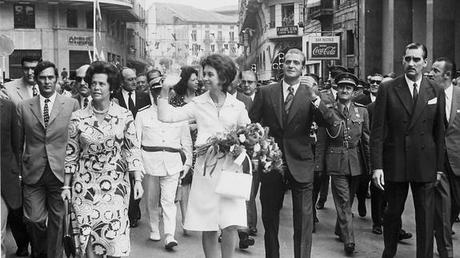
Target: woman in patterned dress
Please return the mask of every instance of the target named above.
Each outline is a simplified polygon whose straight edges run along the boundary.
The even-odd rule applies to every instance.
[[[181,69],[180,80],[175,86],[169,101],[170,104],[175,107],[180,107],[190,103],[193,98],[197,96],[198,84],[198,71],[194,68],[190,66],[183,66]],[[192,167],[188,171],[184,171],[181,176],[178,188],[176,199],[179,203],[181,212],[182,223],[185,223],[185,218],[191,185],[192,176],[194,164],[196,159],[196,155],[193,155]],[[189,124],[192,141],[194,147],[197,135],[197,126],[195,120],[189,120]],[[186,229],[184,229],[184,235],[187,235],[188,233]]]
[[[135,191],[135,199],[141,198],[143,192],[141,181],[142,166],[139,147],[133,117],[130,111],[119,106],[110,99],[111,93],[119,87],[118,73],[115,67],[105,62],[98,62],[91,63],[86,74],[85,80],[90,86],[93,101],[87,108],[73,112],[69,127],[69,139],[66,152],[65,167],[65,180],[62,194],[62,198],[71,200],[74,209],[79,230],[80,252],[83,257],[86,252],[87,257],[101,257],[105,255],[109,257],[128,256],[130,251],[128,208],[129,198],[131,190]],[[136,182],[133,190],[130,187],[128,171],[134,173]]]
[[[158,103],[158,116],[160,121],[167,122],[175,122],[193,119],[196,120],[198,132],[196,142],[197,146],[205,144],[208,138],[220,134],[227,132],[237,126],[244,126],[250,122],[245,105],[226,91],[236,75],[236,66],[229,57],[217,54],[213,54],[205,58],[201,64],[204,76],[203,80],[208,91],[192,99],[191,102],[181,107],[174,107],[168,103],[169,90],[179,79],[169,75],[164,81],[162,91]],[[202,243],[205,257],[209,258],[220,257],[229,258],[233,257],[235,250],[237,229],[241,227],[247,227],[247,221],[245,201],[241,199],[225,198],[215,193],[215,188],[226,159],[219,159],[216,166],[221,168],[207,173],[204,168],[206,164],[204,156],[197,156],[186,216],[184,229],[202,232]],[[218,229],[222,230],[222,242],[220,247],[218,241]]]

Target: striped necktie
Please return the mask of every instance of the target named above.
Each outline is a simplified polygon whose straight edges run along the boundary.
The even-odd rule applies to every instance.
[[[43,116],[44,120],[45,128],[47,128],[50,116],[49,118],[49,109],[48,104],[50,101],[50,99],[46,98],[48,99],[45,99],[44,109],[43,112]]]
[[[293,101],[294,95],[294,88],[290,85],[288,88],[289,93],[288,94],[285,101],[284,105],[285,105],[284,109],[286,114],[289,114],[290,109]]]

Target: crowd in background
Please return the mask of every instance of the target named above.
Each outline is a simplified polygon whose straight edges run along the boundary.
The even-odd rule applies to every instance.
[[[460,76],[456,77],[455,63],[447,58],[435,58],[428,73],[422,74],[427,65],[427,50],[422,44],[411,43],[403,51],[403,75],[374,73],[360,80],[342,66],[329,66],[329,78],[321,78],[315,74],[305,74],[305,55],[295,48],[286,51],[282,80],[260,83],[254,70],[240,70],[228,56],[211,55],[203,59],[199,67],[183,66],[178,74],[149,67],[142,71],[98,61],[79,67],[71,77],[64,68],[61,73],[53,63],[33,57],[24,57],[21,61],[24,77],[1,84],[2,200],[2,256],[6,251],[3,245],[7,223],[17,244],[16,256],[29,256],[29,246],[32,257],[60,257],[62,253],[63,218],[70,213],[75,234],[74,240],[80,254],[89,257],[113,257],[128,256],[130,252],[130,228],[136,228],[141,217],[139,200],[145,201],[150,241],[164,241],[165,249],[172,250],[179,244],[175,238],[178,209],[183,234],[201,230],[203,251],[206,257],[232,257],[236,247],[245,249],[255,244],[254,236],[258,235],[256,197],[260,191],[266,257],[279,257],[279,214],[286,190],[292,191],[294,232],[293,241],[295,257],[311,257],[312,234],[320,220],[315,210],[323,209],[330,186],[337,214],[334,232],[343,243],[346,256],[355,253],[352,204],[357,196],[359,217],[367,216],[366,199],[371,198],[372,233],[384,236],[384,257],[394,257],[398,241],[411,238],[412,234],[404,230],[401,220],[409,183],[414,196],[417,230],[417,257],[432,257],[435,237],[440,257],[453,257],[452,228],[460,210],[460,165],[456,146],[460,138],[457,100],[460,96]],[[257,121],[268,128],[283,152],[285,173],[253,173],[252,189],[249,201],[223,198],[214,192],[218,174],[206,175],[207,158],[195,154],[194,150],[212,136]],[[232,160],[220,159],[215,166],[232,167]],[[160,216],[165,234],[160,234]],[[67,211],[64,204],[69,203],[71,208]],[[234,168],[243,172],[243,166]]]

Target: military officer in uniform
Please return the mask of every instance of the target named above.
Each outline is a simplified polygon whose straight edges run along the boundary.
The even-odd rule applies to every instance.
[[[355,247],[355,243],[352,222],[352,214],[351,209],[354,197],[361,175],[369,172],[362,166],[362,162],[368,162],[370,158],[369,149],[369,119],[367,109],[362,105],[352,102],[353,94],[357,87],[357,79],[353,74],[347,73],[342,73],[336,77],[337,91],[338,101],[330,105],[339,118],[332,126],[327,127],[326,160],[326,169],[331,178],[331,189],[337,213],[337,219],[335,233],[343,241],[346,254],[351,255],[354,251]],[[360,143],[364,148],[359,148]]]

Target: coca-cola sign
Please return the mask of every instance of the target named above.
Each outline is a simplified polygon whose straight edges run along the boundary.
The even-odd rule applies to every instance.
[[[310,37],[308,43],[308,60],[327,60],[340,59],[340,37],[336,36],[327,37],[323,36],[317,36],[313,37]]]

